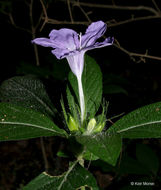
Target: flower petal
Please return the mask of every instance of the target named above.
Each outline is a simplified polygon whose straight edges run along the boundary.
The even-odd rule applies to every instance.
[[[50,47],[55,48],[55,46],[53,42],[51,42],[53,41],[47,38],[37,38],[33,40],[32,39],[32,43],[34,43],[38,45],[40,45],[46,47]]]
[[[105,32],[107,27],[105,23],[101,21],[97,21],[99,22],[95,22],[90,25],[87,29],[85,34],[82,37],[81,41],[81,45],[83,48],[93,45],[97,39],[101,37]]]
[[[114,41],[114,38],[113,37],[109,37],[107,38],[102,42],[97,42],[93,45],[89,46],[85,48],[84,47],[84,51],[87,51],[93,49],[99,48],[107,46],[112,45]]]
[[[52,30],[49,35],[50,38],[53,42],[56,47],[57,45],[57,48],[62,49],[68,49],[70,51],[76,50],[79,46],[78,34],[73,30],[64,28],[63,29],[57,30]]]
[[[62,59],[69,55],[69,51],[65,49],[61,49],[57,48],[51,51],[53,55],[54,54],[57,58],[58,59]]]

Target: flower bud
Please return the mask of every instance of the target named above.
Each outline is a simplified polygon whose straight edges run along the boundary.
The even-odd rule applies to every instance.
[[[78,131],[79,130],[79,126],[78,125],[72,116],[70,114],[69,118],[68,125],[69,130],[72,131]]]
[[[90,119],[89,124],[88,122],[87,130],[89,133],[92,132],[96,125],[96,121],[95,118],[91,118],[93,119]]]
[[[93,133],[97,133],[102,131],[105,125],[105,122],[99,124],[94,128]]]

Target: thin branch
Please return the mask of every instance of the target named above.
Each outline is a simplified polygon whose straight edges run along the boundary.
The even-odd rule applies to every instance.
[[[43,157],[45,167],[45,171],[48,172],[49,168],[49,166],[48,162],[45,148],[44,143],[43,137],[40,137],[40,143]]]
[[[46,9],[47,9],[44,4],[43,1],[44,0],[40,0],[41,6],[42,4],[43,13],[45,17],[44,21],[40,29],[41,32],[42,30],[47,22],[48,22],[48,17]],[[42,14],[41,13],[39,21],[40,20],[42,19]]]
[[[127,24],[132,22],[146,20],[157,19],[161,19],[161,15],[156,15],[152,16],[148,16],[138,17],[134,18],[134,17],[131,18],[126,20],[120,21],[119,22],[113,19],[111,20],[113,21],[106,21],[106,22],[109,28],[110,27],[115,27],[120,25]],[[88,21],[73,21],[75,22],[67,21],[62,21],[50,18],[49,17],[47,23],[49,24],[53,24],[68,25],[86,25],[86,26],[90,24],[91,22],[92,21],[88,19]],[[42,19],[45,19],[45,17],[42,17]]]
[[[70,4],[70,0],[67,0],[67,3],[70,17],[71,22],[73,23],[74,21],[72,13]]]
[[[154,15],[158,15],[158,10],[157,12],[154,8],[146,6],[124,6],[113,4],[114,5],[101,4],[97,4],[91,3],[81,2],[71,1],[71,4],[77,5],[81,4],[79,5],[88,7],[97,8],[102,8],[106,9],[121,10],[136,11],[144,11],[142,10],[147,11],[153,13]]]
[[[40,2],[42,6],[43,12],[46,18],[48,18],[47,12],[45,6],[43,2],[43,0],[40,0]]]
[[[115,39],[115,43],[113,45],[128,55],[134,60],[132,61],[137,61],[132,57],[139,57],[140,59],[140,61],[144,61],[145,62],[144,58],[153,59],[153,60],[157,60],[161,61],[161,57],[150,55],[147,54],[147,52],[144,54],[140,54],[135,52],[131,52],[121,46],[120,46],[119,42]]]
[[[152,0],[152,2],[154,5],[157,11],[161,13],[160,9],[157,4],[155,0]]]
[[[112,23],[109,21],[105,22],[108,24],[108,27],[113,27],[121,25],[126,24],[133,22],[146,20],[157,19],[161,19],[161,15],[155,15],[151,16],[147,16],[137,17],[132,17],[129,19],[121,21],[116,21],[116,20],[113,22]]]
[[[32,38],[33,39],[37,38],[36,37],[36,33],[35,35],[36,32],[36,29],[34,25],[33,18],[33,0],[31,0],[29,6],[29,13],[31,26]],[[33,44],[34,48],[36,63],[36,65],[39,66],[40,65],[39,60],[38,49],[36,44]]]
[[[26,32],[30,34],[31,34],[31,31],[27,29],[16,25],[16,24],[11,13],[7,13],[5,14],[9,16],[9,21],[11,25],[15,27],[15,28]]]
[[[33,20],[33,0],[31,0],[29,6],[29,14],[30,18],[31,28],[32,33],[35,33],[34,25]]]
[[[73,23],[70,21],[62,21],[54,19],[48,17],[48,22],[46,23],[50,24],[54,24],[67,25],[89,25],[89,22],[87,21],[74,21]],[[41,19],[46,19],[44,17]]]
[[[136,21],[146,20],[155,19],[160,19],[161,17],[161,12],[158,6],[155,1],[156,0],[152,0],[153,5],[154,3],[154,8],[146,6],[126,6],[116,5],[114,2],[113,5],[101,4],[97,4],[82,2],[71,0],[62,0],[63,2],[67,1],[70,18],[71,21],[65,21],[67,20],[62,21],[54,19],[49,18],[47,14],[47,7],[45,7],[43,0],[39,0],[42,6],[42,12],[40,16],[36,26],[34,26],[33,19],[33,0],[30,0],[30,3],[28,4],[30,12],[29,11],[31,26],[31,31],[22,28],[17,26],[16,25],[13,18],[11,13],[8,13],[9,18],[12,25],[17,28],[24,30],[31,33],[34,40],[35,36],[36,30],[40,23],[41,19],[44,21],[40,29],[41,30],[42,30],[46,23],[51,24],[72,25],[88,25],[92,22],[88,15],[81,6],[89,7],[102,8],[117,10],[121,10],[140,11],[147,11],[154,14],[148,16],[144,16],[138,17],[131,16],[129,19],[121,21],[116,21],[115,19],[111,19],[113,20],[105,22],[107,23],[109,27],[113,27],[129,23]],[[115,39],[114,47],[115,46],[116,47],[128,55],[135,61],[138,56],[140,62],[141,61],[145,61],[146,58],[151,59],[157,60],[161,61],[161,57],[150,55],[147,54],[149,53],[142,54],[134,52],[129,51],[120,45],[118,41]],[[71,9],[71,4],[74,6],[78,6],[85,17],[86,17],[87,21],[74,21]],[[34,43],[34,49],[36,60],[36,64],[39,65],[39,59],[37,46]]]
[[[77,5],[86,18],[90,24],[92,22],[88,15],[80,5],[81,4],[77,4]]]

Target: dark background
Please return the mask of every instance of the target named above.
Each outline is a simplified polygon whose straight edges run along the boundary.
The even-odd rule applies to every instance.
[[[17,75],[32,74],[38,75],[44,82],[51,98],[57,100],[58,104],[61,96],[64,92],[69,70],[67,63],[63,60],[58,63],[61,65],[54,64],[56,59],[50,52],[50,48],[38,47],[40,66],[36,68],[36,64],[34,51],[32,42],[33,34],[26,31],[31,31],[30,5],[31,1],[19,0],[8,0],[4,1],[0,0],[0,41],[1,57],[0,82]],[[146,58],[141,61],[141,57],[131,57],[120,49],[114,45],[100,49],[96,49],[86,53],[94,58],[100,66],[103,73],[103,79],[104,89],[108,89],[111,84],[111,92],[105,90],[104,97],[109,103],[108,118],[124,112],[127,113],[142,106],[159,101],[161,101],[161,60]],[[25,184],[44,170],[43,157],[42,157],[40,139],[32,140],[17,142],[1,142],[0,151],[0,190],[6,189],[7,190],[21,189],[21,185]],[[110,23],[105,35],[114,37],[126,50],[140,54],[144,54],[148,49],[148,54],[161,58],[161,16],[160,18],[135,21],[125,24],[114,26]],[[63,21],[71,22],[67,5],[67,1],[54,0],[44,1],[44,4],[47,8],[48,17],[61,22],[57,24],[46,23],[42,31],[40,31],[43,21],[42,19],[34,35],[37,37],[47,37],[49,33],[52,29],[59,29],[65,27],[84,33],[88,21],[81,11],[79,7],[71,5],[71,9],[74,21],[85,21],[85,24],[63,24]],[[89,7],[81,6],[86,13],[90,12],[89,16],[91,21],[103,20],[104,22],[115,19],[116,23],[120,21],[129,19],[133,14],[134,18],[139,17],[153,15],[153,13],[143,10],[120,10],[103,8]],[[116,190],[121,184],[123,188],[130,180],[131,175],[126,172],[126,177],[122,175],[119,179],[115,178],[116,171],[102,171],[101,167],[90,166],[93,172],[103,189],[115,187]],[[51,169],[61,172],[63,167],[67,166],[67,160],[56,156],[56,153],[59,148],[54,148],[55,146],[60,147],[64,147],[64,142],[58,143],[59,138],[45,138],[44,141]],[[158,138],[148,140],[137,140],[125,142],[128,151],[131,156],[135,157],[135,149],[137,143],[145,144],[155,151],[160,162],[161,158],[160,152],[161,142]],[[139,6],[150,7],[157,10],[151,0],[135,0],[131,1],[125,0],[115,0],[117,1],[103,0],[98,1],[93,1],[87,3],[111,5],[115,3],[122,6]],[[39,0],[33,0],[32,18],[35,26],[42,11],[42,7]],[[154,179],[154,176],[149,174],[147,179]],[[10,19],[10,14],[14,20],[14,25]],[[159,0],[155,2],[161,8]],[[160,185],[158,180],[156,190]],[[133,177],[138,177],[137,172]],[[49,71],[53,71],[52,75]],[[107,127],[111,125],[109,122]]]

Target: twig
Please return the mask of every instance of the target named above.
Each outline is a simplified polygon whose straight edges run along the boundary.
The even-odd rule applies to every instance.
[[[89,22],[87,21],[73,21],[73,23],[70,21],[65,21],[67,20],[63,21],[62,21],[54,19],[48,17],[48,22],[46,23],[50,24],[54,24],[67,25],[89,25]],[[46,19],[44,17],[41,19]]]
[[[44,144],[43,137],[40,137],[40,141],[42,153],[45,167],[45,171],[48,172],[49,168],[49,166],[46,153]]]
[[[137,11],[142,11],[142,10],[150,12],[154,14],[154,15],[158,15],[158,11],[157,11],[153,8],[146,6],[124,6],[113,4],[114,5],[100,4],[91,3],[81,2],[71,1],[71,4],[84,6],[88,7],[97,8],[102,8],[109,9],[122,10]]]
[[[121,25],[126,24],[133,22],[145,20],[158,19],[156,18],[161,19],[161,15],[152,15],[154,16],[149,16],[135,17],[137,18],[132,17],[129,19],[121,21],[117,21],[119,22],[115,21],[116,22],[112,23],[109,21],[105,22],[108,24],[108,27],[113,27]]]
[[[74,21],[72,13],[70,4],[70,0],[67,0],[67,3],[70,17],[71,23],[75,22]]]
[[[117,22],[118,21],[113,22],[109,21],[106,21],[106,22],[108,25],[108,27],[113,27],[129,23],[137,21],[145,20],[158,19],[156,18],[161,19],[161,15],[155,15],[153,16],[137,17],[135,18],[133,17],[129,19]],[[63,20],[65,21],[55,20],[57,19],[48,18],[48,19],[47,23],[50,24],[68,25],[84,25],[88,26],[91,22],[92,21],[88,19],[88,21],[72,21],[74,22]],[[43,21],[45,18],[46,17],[42,17]],[[114,21],[114,19],[112,20]]]
[[[45,17],[44,21],[40,29],[41,32],[42,30],[47,22],[48,22],[48,17],[45,5],[44,6],[43,0],[40,0],[41,6],[42,4],[43,13]],[[42,18],[42,15],[41,13],[39,20],[43,19]]]
[[[31,34],[31,31],[27,29],[16,25],[16,24],[11,13],[4,13],[9,16],[10,24],[15,27],[15,28],[26,32]]]
[[[36,29],[34,25],[33,18],[33,0],[31,0],[29,6],[29,13],[31,26],[32,38],[33,39],[37,38],[36,37],[35,32],[36,34]],[[39,66],[40,65],[39,60],[38,49],[36,44],[33,44],[34,48],[36,63],[36,65]]]
[[[91,23],[92,22],[88,15],[80,5],[79,2],[77,5],[86,18],[89,23]]]
[[[43,20],[43,23],[40,29],[40,31],[42,30],[44,26],[48,23],[48,24],[73,25],[88,25],[92,22],[88,15],[81,6],[87,7],[91,7],[107,9],[119,10],[138,11],[147,11],[154,14],[152,14],[145,16],[137,17],[131,16],[131,18],[124,20],[120,21],[116,21],[115,19],[110,20],[112,21],[107,21],[108,27],[113,27],[129,23],[136,21],[146,20],[155,19],[161,19],[161,12],[159,7],[156,3],[155,0],[152,0],[154,7],[142,6],[125,6],[117,5],[112,0],[113,4],[110,5],[106,4],[97,4],[77,1],[71,0],[60,0],[64,2],[68,1],[67,2],[70,16],[70,21],[66,21],[66,20],[62,21],[54,19],[48,17],[47,12],[47,7],[45,7],[43,0],[39,0],[42,6],[42,12],[37,23],[37,25],[34,25],[33,20],[33,15],[32,11],[33,7],[33,0],[30,0],[30,3],[26,3],[29,7],[30,13],[29,11],[31,26],[31,31],[20,27],[16,25],[13,18],[11,13],[2,13],[9,16],[10,21],[13,26],[19,29],[29,32],[32,36],[33,40],[35,37],[36,29],[37,29],[39,25],[41,20]],[[114,46],[130,56],[130,58],[134,61],[136,61],[135,57],[139,57],[139,61],[137,62],[144,61],[144,63],[146,58],[161,61],[161,57],[150,55],[147,54],[149,53],[142,54],[134,52],[129,51],[120,45],[116,39],[115,40]],[[78,6],[85,17],[86,17],[87,21],[74,21],[71,9],[71,4],[74,6]],[[38,50],[36,44],[32,44],[34,45],[34,49],[36,61],[36,64],[39,65],[39,61]]]
[[[154,5],[157,11],[161,13],[160,9],[156,3],[156,1],[154,0],[152,0],[152,2]]]
[[[141,61],[145,61],[141,58],[146,58],[150,59],[157,60],[161,61],[161,57],[149,55],[147,53],[143,54],[135,53],[136,52],[131,52],[121,46],[120,45],[116,39],[115,38],[115,43],[113,45],[122,51],[130,56],[131,58],[136,57],[141,57],[139,58],[143,60]],[[134,59],[133,59],[134,61],[136,60]]]

